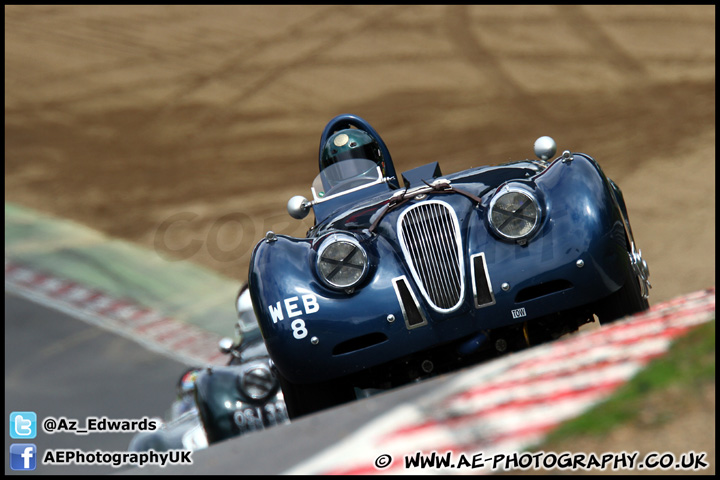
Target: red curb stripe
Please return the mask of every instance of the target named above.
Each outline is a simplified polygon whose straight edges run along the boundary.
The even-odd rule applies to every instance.
[[[75,285],[69,282],[63,282],[62,286],[54,290],[49,292],[45,292],[45,294],[51,297],[56,299],[64,297],[67,293],[67,292]]]
[[[561,356],[549,361],[528,361],[516,364],[503,373],[508,375],[516,371],[523,371],[524,376],[519,378],[495,378],[480,386],[468,389],[449,399],[457,399],[470,398],[529,384],[541,380],[558,377],[560,374],[565,375],[575,374],[577,372],[591,372],[609,365],[628,361],[631,357],[626,356],[606,358],[598,360],[592,355],[590,350],[586,350],[571,356]],[[663,338],[673,338],[689,330],[692,327],[679,327],[658,334],[654,337],[643,339],[645,345],[654,339]],[[568,361],[582,355],[593,363],[574,364]],[[639,353],[634,358],[644,363],[648,355]],[[637,343],[628,341],[615,344],[622,346]],[[545,367],[545,371],[537,372],[539,366]],[[600,350],[600,346],[593,348]],[[527,377],[532,373],[532,378]]]
[[[150,308],[138,304],[132,300],[116,298],[101,291],[85,287],[73,281],[35,270],[5,258],[5,272],[6,282],[28,290],[47,299],[63,303],[90,312],[129,333],[175,353],[195,358],[198,363],[223,364],[227,361],[226,356],[216,349],[220,336],[174,319]]]
[[[545,435],[559,424],[584,412],[608,396],[656,358],[666,353],[673,340],[714,317],[715,304],[714,287],[666,302],[646,312],[624,319],[591,332],[586,332],[491,361],[454,377],[442,392],[426,395],[414,403],[400,405],[343,441],[292,469],[287,473],[338,474],[434,473],[462,473],[458,470],[435,468],[431,470],[404,469],[404,455],[420,452],[519,452],[542,441]],[[378,454],[392,454],[396,460],[387,469],[376,469],[373,463]],[[473,469],[472,473],[490,473]]]
[[[186,336],[188,337],[181,338],[173,341],[168,344],[171,348],[179,351],[189,347],[191,345],[198,340],[194,336]]]
[[[193,334],[192,330],[187,327],[188,326],[181,324],[175,323],[171,325],[166,329],[152,336],[153,339],[159,342],[164,343],[169,343],[176,340],[178,338],[182,338]]]
[[[134,328],[134,330],[136,333],[151,337],[159,332],[162,333],[166,328],[175,326],[175,321],[168,317],[162,317],[158,318],[154,318]]]
[[[405,436],[427,434],[428,430],[435,428],[453,429],[462,427],[464,423],[482,420],[488,420],[500,415],[505,415],[510,412],[528,407],[542,406],[564,400],[588,397],[597,397],[611,392],[626,382],[625,378],[576,389],[559,390],[551,394],[544,395],[534,398],[514,399],[490,408],[478,411],[472,411],[466,414],[438,420],[432,420],[420,425],[404,427],[397,430],[384,437],[379,443],[380,445],[400,439]]]
[[[672,322],[667,321],[659,323],[661,317],[655,318],[650,322],[640,319],[638,324],[632,323],[613,324],[577,337],[569,338],[564,342],[553,344],[553,351],[541,359],[535,359],[527,360],[526,363],[536,365],[555,361],[559,357],[566,359],[570,356],[582,356],[586,354],[585,348],[589,349],[610,344],[621,345],[632,343],[639,338],[644,339],[654,336],[665,336],[672,337],[693,327],[698,322],[690,322],[682,323],[689,317],[697,316],[714,310],[714,300],[711,304],[695,307],[691,307],[688,311],[674,317]],[[522,364],[518,366],[526,366]]]
[[[462,405],[466,403],[472,403],[475,398],[482,399],[497,393],[504,393],[511,392],[515,389],[529,390],[543,384],[561,383],[554,374],[547,374],[540,377],[493,385],[469,390],[447,398],[442,403],[443,407],[452,408],[457,408],[457,405]],[[585,368],[572,371],[566,376],[576,377],[580,377],[603,371],[609,367],[616,366],[621,366],[629,362],[603,362],[596,365],[590,365]],[[634,363],[640,366],[662,354],[662,352],[657,352],[636,360]]]
[[[457,405],[477,397],[486,397],[495,392],[506,392],[507,399],[498,403],[488,405],[483,409],[472,413],[446,419],[430,420],[423,424],[404,427],[391,433],[381,440],[380,444],[395,440],[399,437],[418,434],[425,430],[444,425],[453,428],[464,422],[474,419],[491,417],[509,410],[550,403],[567,398],[573,398],[597,391],[608,393],[627,381],[627,378],[576,388],[570,387],[562,387],[562,380],[558,380],[559,389],[548,395],[543,395],[537,388],[538,384],[557,378],[557,375],[546,375],[510,383],[506,382],[483,386],[465,391],[450,397],[441,402],[445,409],[452,411],[458,409]],[[572,375],[578,377],[600,370],[606,366],[620,365],[625,363],[629,360],[612,361],[587,366],[573,371]],[[643,366],[664,353],[664,349],[632,359],[639,366]],[[675,329],[671,333],[680,334],[689,328]],[[513,397],[512,392],[519,389],[525,390]],[[521,398],[525,395],[531,398]]]

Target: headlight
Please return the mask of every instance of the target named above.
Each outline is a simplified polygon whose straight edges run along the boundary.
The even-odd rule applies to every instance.
[[[268,366],[262,363],[258,363],[247,368],[243,373],[238,376],[238,387],[249,399],[256,400],[263,400],[267,398],[275,392],[276,381]]]
[[[504,186],[493,198],[490,203],[488,218],[490,225],[497,234],[505,239],[515,241],[521,244],[525,243],[528,237],[534,233],[540,222],[542,214],[539,203],[535,196],[529,191],[518,187]]]
[[[368,267],[367,253],[356,239],[348,235],[335,234],[325,239],[318,250],[317,265],[317,272],[321,280],[330,287],[340,289],[348,289],[353,287],[363,279]]]

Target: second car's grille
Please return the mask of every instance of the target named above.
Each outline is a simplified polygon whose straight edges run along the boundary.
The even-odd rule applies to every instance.
[[[464,271],[458,222],[454,210],[444,202],[436,201],[426,201],[410,207],[402,213],[398,222],[400,241],[406,260],[416,281],[424,296],[433,308],[440,311],[448,311],[458,307],[462,300],[464,289]]]

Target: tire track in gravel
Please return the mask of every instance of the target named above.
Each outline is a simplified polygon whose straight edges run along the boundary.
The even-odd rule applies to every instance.
[[[321,21],[329,15],[329,11],[324,10],[308,18],[304,19],[284,30],[280,34],[263,37],[244,46],[240,53],[225,59],[218,65],[209,71],[198,73],[183,81],[179,82],[180,88],[165,102],[165,106],[154,115],[152,120],[157,120],[159,116],[166,114],[171,110],[177,107],[184,99],[200,89],[207,87],[210,83],[221,80],[226,80],[235,72],[241,69],[245,63],[256,57],[262,56],[265,50],[276,47],[279,42],[297,41],[305,37],[309,32],[305,25],[313,25],[317,22]]]
[[[522,103],[530,115],[547,116],[550,112],[544,108],[535,95],[530,95],[519,82],[517,82],[511,72],[503,65],[501,57],[485,46],[482,40],[482,34],[478,35],[473,24],[468,5],[455,5],[447,7],[444,20],[448,38],[455,47],[459,57],[465,58],[468,63],[477,68],[481,75],[487,78],[500,95],[513,98]]]
[[[490,49],[485,47],[482,40],[482,34],[478,35],[473,30],[472,18],[470,14],[468,5],[447,6],[445,18],[446,30],[449,40],[454,44],[459,56],[465,58],[470,64],[478,69],[483,76],[487,77],[502,94],[514,96],[524,96],[524,89],[514,78],[512,74],[503,66],[500,56],[494,53]]]
[[[568,26],[574,34],[588,43],[594,55],[601,61],[622,72],[623,76],[633,81],[647,81],[647,72],[643,63],[634,57],[609,35],[604,30],[601,24],[586,13],[583,6],[577,5],[561,5],[557,7],[558,16],[566,21]]]
[[[311,67],[329,46],[333,46],[352,38],[392,14],[403,10],[405,6],[390,6],[377,9],[353,26],[340,22],[337,33],[326,35],[318,45],[306,51],[298,50],[299,53],[287,60],[273,63],[263,70],[259,76],[239,88],[239,93],[227,99],[223,110],[210,116],[196,120],[197,128],[191,137],[214,125],[223,123],[231,115],[237,113],[231,107],[243,102],[257,95],[296,69]],[[303,40],[314,37],[319,38],[316,26],[316,21],[326,20],[337,13],[331,10],[324,10],[309,21],[307,19],[275,36],[265,38],[250,46],[247,51],[222,63],[219,68],[210,73],[201,75],[185,83],[184,88],[167,102],[166,106],[153,117],[155,121],[172,111],[186,97],[215,81],[229,81],[232,74],[242,69],[247,62],[257,57],[262,57],[268,49],[282,49]],[[342,11],[343,16],[347,15],[347,11]]]
[[[529,110],[529,114],[543,117],[554,116],[555,109],[545,107],[540,97],[527,90],[517,79],[509,67],[504,64],[504,57],[514,61],[519,58],[517,53],[505,55],[494,51],[485,44],[481,27],[473,19],[468,5],[447,6],[445,20],[447,36],[455,47],[459,56],[478,69],[500,95],[509,97],[521,102]],[[588,15],[582,6],[562,5],[556,7],[557,14],[556,18],[566,25],[569,36],[575,36],[586,44],[591,56],[596,57],[598,61],[619,72],[620,77],[632,83],[647,81],[648,75],[644,64],[624,49],[612,36],[605,32],[600,22]],[[547,56],[533,52],[525,58],[528,62],[538,63],[547,61]],[[582,59],[586,61],[588,55],[581,55]]]

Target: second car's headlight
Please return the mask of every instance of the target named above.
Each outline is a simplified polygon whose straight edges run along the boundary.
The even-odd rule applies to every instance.
[[[489,222],[494,231],[500,236],[505,239],[524,243],[530,235],[534,233],[541,220],[542,212],[537,198],[528,190],[518,187],[504,186],[493,198],[490,203],[488,217]]]
[[[243,394],[251,400],[264,400],[276,392],[276,380],[269,368],[265,363],[258,362],[246,368],[237,378],[237,386]]]
[[[356,239],[348,235],[334,234],[324,240],[318,251],[317,262],[317,272],[322,281],[328,286],[339,289],[347,289],[352,288],[360,282],[364,277],[368,267],[368,258],[364,249]]]

